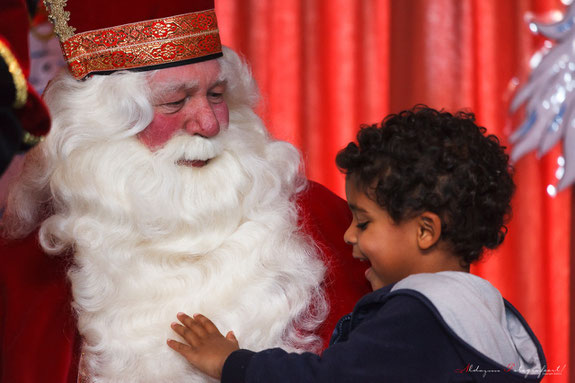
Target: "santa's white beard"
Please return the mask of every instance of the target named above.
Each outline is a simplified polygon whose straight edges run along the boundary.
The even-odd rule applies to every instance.
[[[294,201],[297,153],[289,144],[269,141],[260,128],[252,128],[253,121],[244,125],[237,121],[214,139],[196,143],[197,137],[178,137],[157,153],[152,153],[134,138],[112,143],[96,144],[71,153],[67,164],[56,169],[53,182],[61,213],[54,216],[46,223],[46,230],[65,242],[74,242],[75,264],[70,273],[79,329],[84,339],[84,361],[93,382],[197,382],[210,380],[193,369],[185,360],[166,345],[166,339],[178,337],[170,328],[178,312],[201,313],[211,318],[223,334],[233,329],[242,347],[255,350],[278,346],[293,350],[317,350],[319,339],[308,334],[326,317],[327,308],[320,286],[324,271],[317,249],[297,228],[297,210]],[[207,166],[196,168],[174,165],[178,159],[209,159]]]

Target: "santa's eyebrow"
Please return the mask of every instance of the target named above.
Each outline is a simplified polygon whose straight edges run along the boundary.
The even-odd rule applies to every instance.
[[[157,86],[157,88],[152,91],[154,96],[152,96],[154,104],[163,102],[166,97],[171,95],[175,93],[186,92],[195,92],[199,86],[199,81],[190,81],[185,83],[178,81],[173,81],[175,82],[170,82]],[[227,86],[227,80],[223,79],[217,79],[209,88],[210,90],[219,86]]]
[[[213,83],[210,87],[210,89],[212,89],[219,86],[224,86],[224,88],[227,84],[227,80],[223,79],[219,79]]]
[[[182,81],[173,81],[175,82],[170,82],[159,85],[154,89],[152,90],[153,96],[152,96],[154,101],[160,101],[165,97],[171,94],[180,92],[191,91],[196,90],[199,86],[199,81],[180,82]]]

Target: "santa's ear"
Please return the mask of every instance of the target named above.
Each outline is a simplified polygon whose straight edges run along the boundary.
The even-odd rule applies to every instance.
[[[418,220],[418,224],[417,241],[418,245],[421,250],[427,250],[437,244],[440,238],[441,234],[441,220],[437,214],[427,211],[420,214],[417,219]]]

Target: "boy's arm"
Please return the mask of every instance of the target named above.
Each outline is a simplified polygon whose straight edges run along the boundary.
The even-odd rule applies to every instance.
[[[213,323],[207,318],[200,314],[196,314],[192,317],[179,312],[177,316],[183,325],[176,323],[172,323],[171,328],[184,339],[188,344],[169,339],[167,342],[169,346],[187,359],[189,363],[193,365],[204,373],[216,379],[220,379],[224,363],[230,354],[234,351],[239,349],[238,343],[232,331],[231,331],[224,337]]]
[[[472,359],[463,361],[454,348],[453,339],[446,331],[429,308],[418,299],[402,295],[391,298],[370,318],[356,327],[347,341],[335,344],[326,349],[321,357],[311,353],[288,353],[278,348],[256,352],[240,349],[228,334],[227,340],[218,331],[214,337],[215,326],[205,318],[197,315],[195,320],[182,317],[184,324],[194,326],[207,323],[214,329],[185,332],[178,325],[173,328],[192,345],[180,349],[171,346],[199,369],[225,382],[327,382],[406,381],[445,381],[459,369]],[[195,337],[208,340],[195,341]],[[223,344],[226,351],[220,350]]]
[[[222,382],[295,382],[299,383],[370,382],[411,381],[415,382],[436,381],[446,381],[455,374],[455,369],[466,367],[460,363],[460,358],[454,349],[451,337],[447,336],[445,330],[429,308],[420,300],[410,296],[394,296],[369,319],[364,321],[355,328],[347,341],[332,345],[320,356],[310,353],[288,353],[278,348],[270,349],[254,353],[243,349],[230,354],[223,367]]]

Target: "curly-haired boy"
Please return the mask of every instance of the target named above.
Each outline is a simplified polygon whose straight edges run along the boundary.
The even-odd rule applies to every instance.
[[[523,318],[488,281],[468,273],[470,264],[478,260],[485,249],[493,249],[502,243],[507,230],[505,223],[511,211],[510,201],[515,189],[507,156],[497,137],[486,134],[486,129],[476,125],[473,114],[461,112],[452,114],[422,106],[387,117],[380,126],[364,126],[357,135],[357,143],[351,143],[337,155],[336,164],[346,175],[346,195],[354,218],[343,239],[353,246],[353,257],[371,263],[365,274],[374,291],[360,299],[352,313],[342,318],[335,329],[331,344],[320,357],[311,353],[291,354],[279,349],[255,352],[240,349],[232,332],[223,337],[212,322],[197,313],[193,318],[179,313],[178,318],[183,325],[174,323],[172,327],[188,344],[169,340],[168,344],[201,370],[223,381],[244,382],[446,382],[451,381],[540,382],[545,370],[545,359],[540,344]]]

